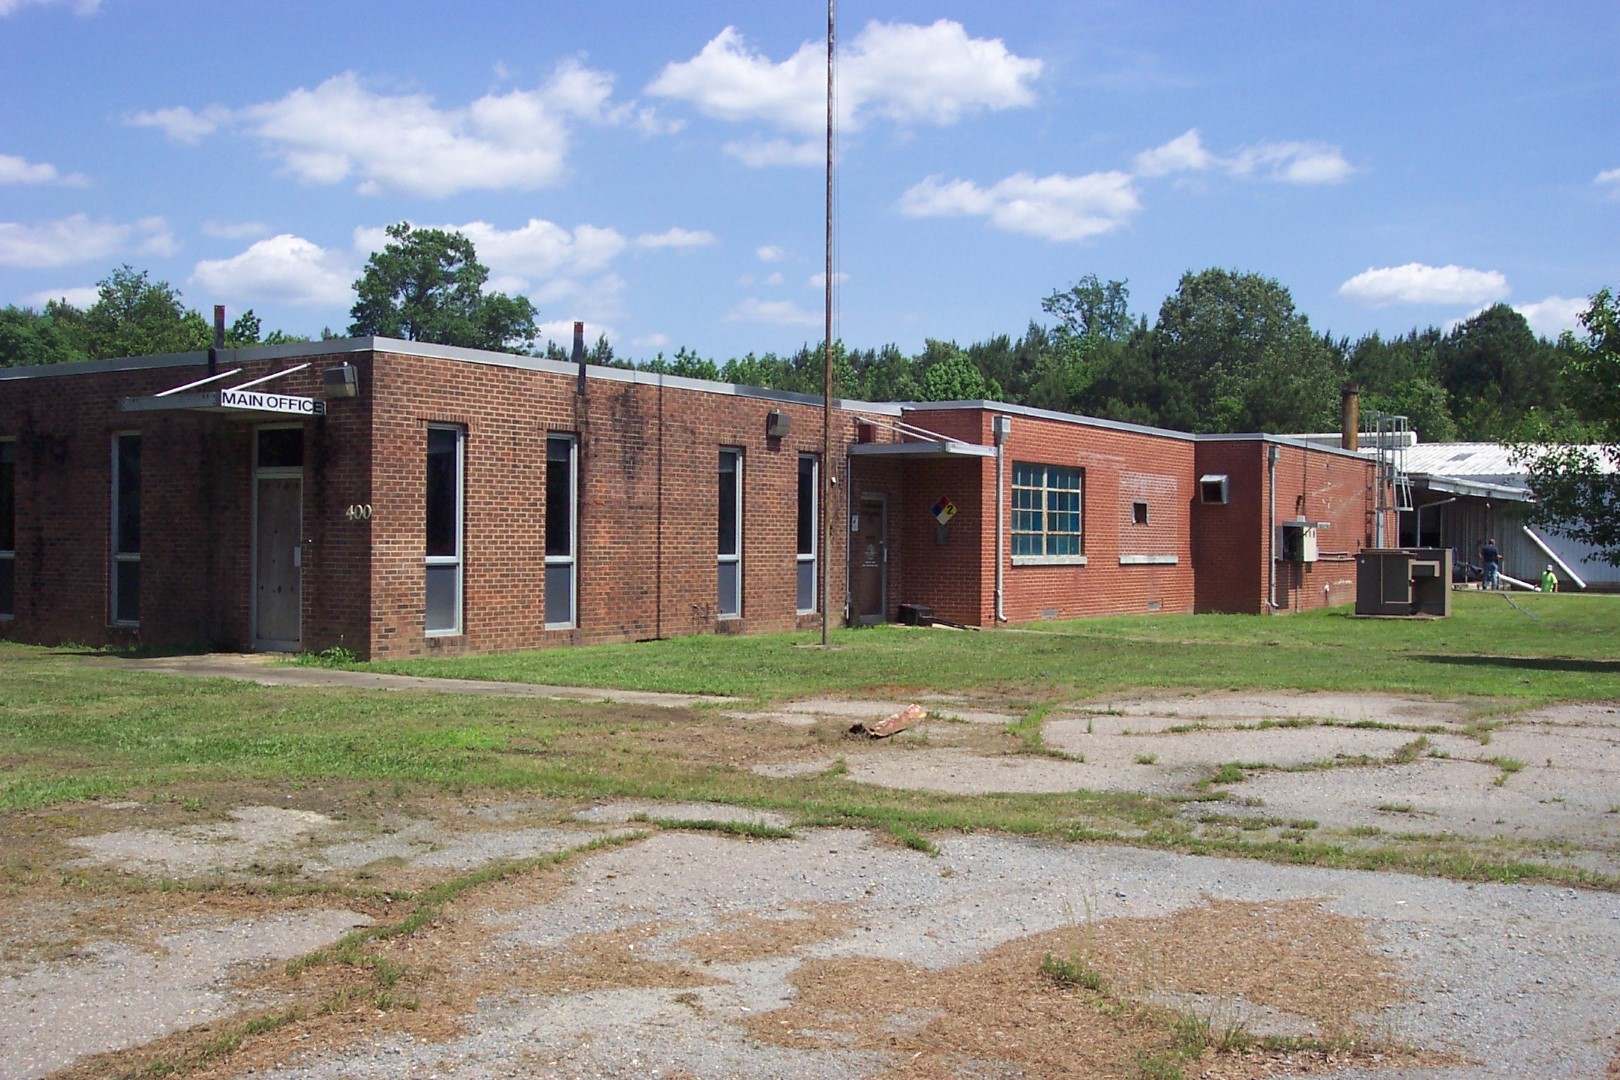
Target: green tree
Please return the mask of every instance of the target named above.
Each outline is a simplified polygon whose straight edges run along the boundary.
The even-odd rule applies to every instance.
[[[206,349],[211,343],[213,333],[207,320],[183,304],[180,292],[167,282],[150,280],[148,273],[125,264],[112,271],[107,278],[98,283],[98,300],[83,312],[62,300],[47,303],[46,314],[58,322],[74,349],[91,359],[168,354]]]
[[[1001,396],[1001,388],[992,380],[987,380],[964,352],[954,345],[928,340],[927,351],[937,357],[923,372],[921,401],[940,401],[998,400]]]
[[[1362,338],[1348,350],[1347,361],[1350,377],[1361,389],[1363,407],[1389,414],[1404,415],[1422,440],[1429,442],[1453,441],[1457,436],[1457,427],[1451,413],[1449,398],[1436,372],[1436,351],[1443,334],[1438,328],[1431,327],[1421,333],[1415,329],[1403,337],[1385,340],[1375,333]]]
[[[1162,304],[1153,340],[1162,407],[1159,423],[1199,432],[1269,431],[1282,433],[1321,430],[1335,421],[1342,371],[1335,364],[1333,351],[1313,332],[1306,317],[1296,311],[1289,291],[1275,280],[1251,273],[1213,269],[1183,275],[1176,292]]]
[[[47,311],[42,313],[29,308],[8,306],[0,310],[0,368],[54,364],[89,359],[70,340],[57,319]]]
[[[388,227],[389,244],[371,255],[360,278],[353,284],[358,298],[351,310],[350,336],[374,335],[492,350],[531,347],[536,337],[535,308],[526,297],[483,292],[489,271],[477,259],[473,243],[462,234],[435,229],[415,229],[406,221]]]
[[[654,359],[643,364],[642,368],[647,371],[680,377],[716,381],[721,378],[720,369],[713,361],[703,357],[681,345],[674,358],[666,358],[661,351]]]
[[[1490,440],[1504,439],[1534,409],[1557,411],[1560,357],[1553,344],[1538,339],[1521,313],[1504,304],[1495,304],[1467,319],[1436,345],[1436,371],[1447,392],[1460,435],[1463,439]]]
[[[1517,443],[1515,449],[1527,470],[1529,486],[1536,499],[1528,517],[1552,531],[1593,546],[1607,563],[1620,566],[1620,300],[1606,288],[1593,296],[1588,310],[1579,317],[1586,332],[1585,341],[1573,342],[1571,363],[1589,395],[1585,406],[1600,426],[1601,442],[1591,445],[1552,441],[1553,432],[1544,428],[1539,439]]]
[[[1112,341],[1124,341],[1136,327],[1129,310],[1129,292],[1126,281],[1111,280],[1103,284],[1095,274],[1087,274],[1066,291],[1056,291],[1044,298],[1041,304],[1043,311],[1058,318],[1056,331],[1059,336],[1076,339],[1093,338]]]

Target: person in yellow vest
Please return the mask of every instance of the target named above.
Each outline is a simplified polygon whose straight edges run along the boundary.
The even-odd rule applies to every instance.
[[[1558,589],[1558,583],[1552,565],[1548,563],[1541,578],[1541,590],[1544,592],[1556,592]]]

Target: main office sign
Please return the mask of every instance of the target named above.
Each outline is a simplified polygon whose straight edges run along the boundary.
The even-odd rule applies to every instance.
[[[219,406],[223,408],[296,415],[326,415],[326,403],[323,399],[243,390],[224,389],[219,392]]]

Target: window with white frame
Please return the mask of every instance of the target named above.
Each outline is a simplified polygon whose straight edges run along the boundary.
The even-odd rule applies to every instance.
[[[743,490],[742,485],[743,453],[739,448],[722,448],[719,452],[718,467],[717,540],[717,615],[722,618],[740,617],[742,609],[742,532]]]
[[[571,435],[552,434],[547,437],[544,599],[545,629],[568,629],[575,626],[577,615],[577,526],[578,502],[577,439]]]
[[[0,439],[0,620],[10,619],[15,616],[16,481],[17,441],[13,439]]]
[[[112,451],[111,564],[111,619],[116,626],[137,626],[140,618],[141,524],[140,500],[141,490],[141,436],[137,434],[114,435]]]
[[[797,578],[797,611],[800,615],[818,611],[817,581],[819,517],[819,460],[815,454],[801,454],[798,461]]]
[[[463,556],[464,536],[463,521],[465,432],[459,427],[430,425],[427,429],[425,500],[426,563],[425,570],[425,631],[431,635],[459,634],[462,629]]]
[[[1074,467],[1015,462],[1013,467],[1012,554],[1015,558],[1054,558],[1079,557],[1082,553],[1082,470]]]

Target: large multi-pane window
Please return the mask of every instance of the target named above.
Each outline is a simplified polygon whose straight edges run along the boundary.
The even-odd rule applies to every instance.
[[[1041,557],[1079,556],[1082,552],[1082,470],[1071,467],[1015,462],[1013,469],[1012,556]]]
[[[114,625],[137,626],[140,618],[141,520],[140,504],[141,486],[141,436],[137,434],[120,434],[113,438],[111,530],[112,563],[110,571],[112,585],[111,614]]]
[[[576,619],[578,473],[577,468],[577,440],[571,435],[550,435],[547,439],[545,544],[545,628],[550,629],[565,629],[574,627]]]
[[[724,448],[719,451],[718,472],[717,541],[718,566],[717,615],[723,619],[741,616],[742,584],[742,450],[734,448]]]
[[[802,614],[818,611],[817,592],[817,566],[819,522],[819,460],[814,454],[802,454],[798,461],[797,572],[797,611]]]
[[[16,475],[17,445],[16,439],[0,440],[0,619],[9,619],[15,616]]]
[[[459,427],[429,426],[427,432],[425,524],[426,528],[425,629],[428,634],[457,634],[462,630],[464,433]]]

